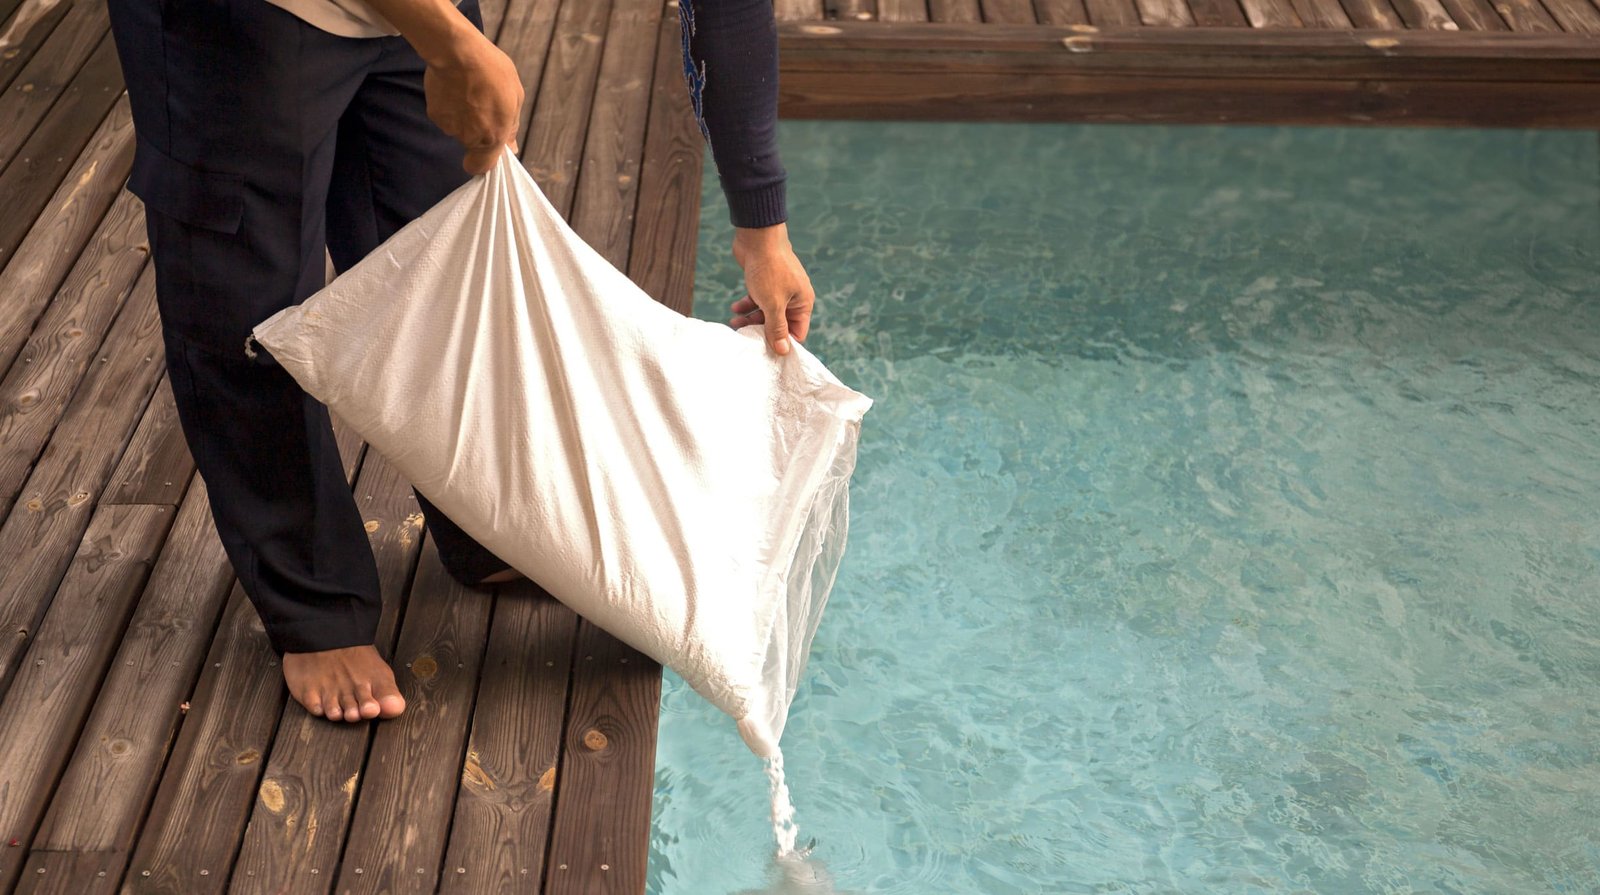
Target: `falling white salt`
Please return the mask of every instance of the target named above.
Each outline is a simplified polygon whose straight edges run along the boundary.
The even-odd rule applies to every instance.
[[[777,856],[781,859],[795,854],[798,831],[794,821],[795,811],[785,779],[783,757],[780,749],[774,749],[770,757],[765,760],[765,771],[769,782],[771,806],[771,818],[774,836],[777,844]]]

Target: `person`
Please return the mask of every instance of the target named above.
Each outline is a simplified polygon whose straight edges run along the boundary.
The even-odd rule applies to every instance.
[[[328,412],[263,351],[244,351],[253,325],[321,288],[326,254],[343,271],[472,176],[487,171],[517,138],[524,92],[514,63],[484,35],[477,0],[114,0],[112,0],[108,6],[134,118],[136,149],[128,187],[144,201],[170,383],[185,437],[206,486],[220,541],[279,654],[288,691],[311,714],[348,722],[394,717],[405,709],[392,671],[373,646],[381,605],[376,565],[337,451]],[[731,326],[763,325],[770,349],[781,354],[807,335],[813,289],[787,238],[784,173],[776,147],[777,47],[771,0],[680,0],[685,81],[717,166],[735,230],[732,253],[744,272],[748,294],[732,304]],[[446,571],[469,587],[492,586],[517,575],[417,495]]]

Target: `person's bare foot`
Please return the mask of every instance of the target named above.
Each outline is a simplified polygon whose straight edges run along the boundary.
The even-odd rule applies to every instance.
[[[335,721],[355,722],[396,717],[405,710],[405,702],[398,689],[392,670],[372,645],[316,652],[283,654],[284,677],[291,696],[311,714]]]

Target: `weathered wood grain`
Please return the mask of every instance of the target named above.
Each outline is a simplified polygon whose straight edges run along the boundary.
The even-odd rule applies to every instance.
[[[929,20],[929,12],[927,0],[878,0],[878,20],[886,22],[924,22]]]
[[[163,376],[117,468],[110,479],[110,487],[100,500],[101,505],[142,504],[176,506],[180,501],[195,467],[182,432],[169,382]]]
[[[1248,27],[1249,23],[1238,0],[1190,0],[1189,4],[1194,16],[1196,24],[1203,27]]]
[[[233,575],[216,535],[203,482],[197,479],[178,511],[176,521],[112,663],[76,749],[37,834],[24,880],[32,878],[44,852],[96,852],[103,855],[112,879],[119,876],[155,787],[213,632]],[[48,891],[68,893],[87,891],[95,877],[50,873]]]
[[[982,22],[982,15],[978,0],[929,0],[930,21],[945,23],[973,24]]]
[[[574,642],[578,617],[530,582],[501,588],[496,602],[449,844],[441,892],[462,895],[492,891],[531,891],[539,885],[548,838]]]
[[[1559,34],[1563,31],[1539,0],[1493,0],[1495,9],[1513,32],[1532,34]]]
[[[1543,0],[1543,4],[1550,14],[1566,32],[1577,34],[1588,35],[1600,33],[1600,9],[1588,0]]]
[[[95,514],[45,618],[0,709],[0,831],[18,847],[0,847],[0,891],[9,891],[18,879],[34,832],[69,756],[137,600],[175,515],[169,507],[103,507]]]
[[[660,27],[654,77],[632,244],[627,270],[631,279],[653,298],[687,315],[691,309],[694,265],[686,260],[696,258],[701,200],[704,142],[693,116],[687,90],[678,73],[674,56],[677,37],[677,25],[664,19]]]
[[[9,684],[22,651],[37,628],[89,522],[97,495],[102,491],[155,387],[162,359],[152,275],[143,275],[107,338],[103,352],[94,364],[0,531],[0,583],[0,629],[8,633],[0,642],[0,694]]]
[[[120,192],[132,164],[134,130],[126,97],[116,103],[59,187],[29,229],[14,253],[0,253],[0,292],[7,299],[0,303],[0,372],[7,371],[55,291]]]
[[[1098,28],[1119,27],[1133,27],[1141,24],[1137,7],[1132,0],[1084,0],[1085,6],[1090,23]]]
[[[373,733],[372,725],[336,724],[311,716],[293,702],[282,713],[246,828],[230,891],[244,895],[260,892],[327,891],[335,880],[333,872],[348,833],[356,791]],[[423,518],[409,485],[380,453],[368,451],[354,491],[373,546],[384,606],[374,641],[384,656],[393,656],[396,633],[423,540]]]
[[[85,250],[32,333],[9,372],[0,382],[0,443],[6,446],[0,457],[0,493],[15,498],[35,458],[40,454],[98,353],[110,327],[148,259],[141,205],[131,199],[114,204],[97,236]]]
[[[1300,28],[1305,24],[1289,0],[1239,0],[1251,27],[1260,29],[1281,28]]]
[[[662,9],[659,0],[614,0],[578,181],[571,217],[573,228],[587,243],[615,266],[625,269],[631,240],[655,64]]]
[[[1600,82],[1518,82],[1414,79],[1379,81],[1332,78],[1264,78],[1109,75],[1104,71],[1081,75],[1068,74],[1001,77],[973,72],[948,75],[936,95],[930,95],[928,78],[907,72],[885,73],[868,80],[837,72],[790,76],[785,94],[786,115],[793,117],[888,119],[1317,124],[1369,124],[1403,122],[1410,125],[1537,127],[1593,129],[1600,120]]]
[[[491,612],[491,595],[463,588],[445,574],[431,541],[426,543],[403,621],[396,657],[403,665],[395,670],[409,709],[401,717],[379,725],[359,788],[358,800],[335,889],[339,893],[433,893],[438,886],[447,829],[464,765],[465,745]]]
[[[0,26],[0,91],[4,91],[31,60],[36,52],[71,9],[72,3],[62,0],[5,0],[0,6],[12,8],[0,14],[4,19],[4,24]]]
[[[1033,24],[1037,23],[1032,0],[979,0],[983,19],[986,23]]]
[[[1357,28],[1373,30],[1404,30],[1404,24],[1387,0],[1342,0],[1342,4],[1349,17]]]
[[[555,89],[540,89],[529,131],[523,143],[522,160],[552,205],[565,217],[571,210],[605,39],[605,30],[611,7],[611,0],[593,0],[589,2],[562,4],[555,26],[555,32],[546,65],[546,84],[557,85]]]
[[[1307,27],[1347,29],[1354,27],[1350,17],[1341,6],[1338,0],[1291,0],[1291,4]]]
[[[823,17],[823,0],[775,0],[775,15],[781,21],[788,21],[809,22],[820,21]]]
[[[1091,21],[1084,0],[1035,0],[1035,10],[1038,23],[1056,26],[1087,25]],[[1243,24],[1242,13],[1239,22]]]
[[[558,771],[560,783],[547,865],[545,895],[636,895],[644,890],[661,675],[660,666],[585,621],[580,621],[573,666],[572,692],[562,761]]]
[[[1510,28],[1495,10],[1490,0],[1443,0],[1443,4],[1448,11],[1451,18],[1463,29],[1482,31],[1506,31]]]
[[[122,892],[194,895],[221,891],[229,875],[261,772],[285,699],[281,668],[257,614],[241,587],[235,582],[196,687],[187,700],[178,735],[155,796],[135,843]]]
[[[825,20],[872,21],[877,19],[876,0],[823,0],[824,16]]]
[[[101,122],[120,96],[121,76],[112,42],[107,34],[66,90],[0,173],[0,196],[6,197],[7,215],[0,218],[0,259],[14,252]]]
[[[1456,31],[1460,29],[1440,0],[1390,0],[1407,29]]]
[[[526,146],[529,138],[529,129],[551,46],[559,4],[534,0],[516,0],[508,5],[497,38],[497,45],[515,62],[524,90],[524,99],[519,118],[519,146]]]
[[[4,93],[0,93],[0,167],[11,160],[37,125],[61,96],[85,62],[108,35],[109,21],[104,2],[76,2]]]
[[[1195,21],[1186,0],[1135,0],[1142,21],[1146,26],[1161,27],[1187,27],[1195,25]]]

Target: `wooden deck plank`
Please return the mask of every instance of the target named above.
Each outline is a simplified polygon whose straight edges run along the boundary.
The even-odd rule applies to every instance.
[[[1390,0],[1406,28],[1418,30],[1439,30],[1452,31],[1459,30],[1460,26],[1454,21],[1440,0]]]
[[[1241,5],[1251,26],[1258,29],[1273,28],[1300,28],[1305,24],[1289,0],[1240,0]]]
[[[586,242],[616,267],[625,268],[632,235],[655,64],[662,7],[660,0],[614,0],[596,93],[593,101],[571,218],[573,228]]]
[[[1037,24],[1036,14],[1034,10],[1032,0],[980,0],[980,6],[984,22],[989,23],[1024,24]],[[1170,0],[1170,2],[1181,2],[1181,0]]]
[[[253,607],[242,587],[235,583],[192,696],[175,744],[136,844],[122,893],[168,893],[190,895],[221,892],[228,883],[246,823],[254,806],[266,754],[270,753],[287,702],[278,658]],[[348,426],[335,427],[347,480],[356,476],[356,452],[349,445],[360,443]]]
[[[1035,0],[1035,10],[1038,23],[1059,26],[1086,25],[1090,23],[1089,15],[1084,0]],[[1239,18],[1239,24],[1244,24],[1242,13]],[[1236,4],[1236,0],[1225,0],[1225,2]]]
[[[1550,14],[1539,0],[1494,0],[1494,8],[1513,32],[1532,34],[1559,34],[1563,32],[1561,27]]]
[[[519,120],[519,147],[527,146],[529,129],[552,42],[559,3],[542,0],[514,0],[508,6],[497,37],[497,45],[515,62],[524,90],[524,98]]]
[[[877,18],[876,0],[823,0],[824,18],[828,20],[873,21]]]
[[[813,22],[823,20],[823,0],[775,0],[775,14],[777,19],[781,21]]]
[[[163,376],[120,463],[110,479],[111,485],[100,501],[101,505],[135,504],[177,506],[196,467],[183,436],[169,381]]]
[[[128,103],[125,96],[114,106],[38,218],[32,223],[14,254],[0,254],[0,294],[6,297],[0,304],[0,372],[8,371],[41,315],[121,191],[130,169],[133,155],[133,132]]]
[[[944,23],[970,24],[981,23],[982,17],[978,0],[929,0],[930,21]]]
[[[22,651],[39,625],[91,517],[96,497],[104,488],[156,384],[162,358],[152,276],[147,272],[139,281],[107,339],[101,358],[93,367],[0,530],[0,556],[10,560],[0,566],[0,630],[13,632],[0,641],[0,694],[8,687]]]
[[[450,839],[441,892],[462,895],[490,891],[533,891],[541,879],[557,782],[557,769],[578,616],[528,581],[500,588],[496,601]]]
[[[1318,28],[1350,29],[1354,26],[1349,16],[1340,5],[1338,0],[1291,0],[1291,4],[1307,27]]]
[[[573,662],[573,683],[562,762],[557,772],[560,782],[547,867],[545,895],[635,895],[644,891],[661,675],[660,666],[586,622],[581,622]]]
[[[1442,0],[1452,19],[1463,29],[1478,31],[1508,31],[1509,27],[1496,11],[1489,0]]]
[[[295,704],[289,704],[277,720],[278,727],[254,801],[230,889],[241,895],[262,892],[327,890],[334,883],[334,873],[351,821],[356,791],[373,733],[373,726],[337,724],[311,716]],[[424,521],[409,485],[382,455],[370,450],[357,480],[356,495],[374,549],[384,606],[375,639],[381,655],[394,656],[396,633],[421,548]]]
[[[72,4],[58,0],[6,0],[1,6],[13,7],[0,14],[4,24],[0,26],[0,91],[6,90],[72,8]]]
[[[1249,27],[1249,22],[1238,0],[1188,0],[1197,25],[1204,27]]]
[[[570,213],[605,41],[604,32],[610,13],[611,0],[569,0],[561,6],[541,88],[536,103],[529,133],[522,143],[524,163],[553,206],[564,216]]]
[[[68,568],[58,592],[0,709],[0,831],[19,846],[0,848],[0,891],[10,891],[19,876],[36,828],[76,742],[121,637],[175,515],[169,507],[103,507],[95,515]]]
[[[174,526],[118,650],[75,751],[39,831],[23,877],[21,892],[57,892],[69,895],[89,891],[96,878],[82,873],[105,871],[112,880],[119,879],[182,716],[181,705],[190,694],[233,577],[212,523],[203,480],[196,479],[180,508]],[[94,865],[80,865],[76,871],[35,875],[47,852],[95,853],[101,857]]]
[[[1186,0],[1135,0],[1141,20],[1145,26],[1160,27],[1189,27],[1194,25],[1195,21]]]
[[[37,325],[8,374],[0,382],[0,439],[7,447],[0,455],[0,493],[14,498],[98,354],[107,333],[148,260],[142,205],[127,194],[111,208],[95,240],[87,247]]]
[[[954,75],[987,75],[1018,80],[1014,93],[1027,89],[1026,79],[1047,74],[1135,74],[1156,78],[1362,79],[1375,81],[1454,80],[1481,82],[1590,82],[1600,79],[1600,42],[1576,36],[1414,31],[1381,36],[1316,29],[1251,30],[1139,28],[1080,32],[1070,28],[987,26],[975,29],[930,24],[850,26],[840,22],[831,35],[804,34],[789,26],[780,26],[786,77],[784,115],[810,90],[811,79],[824,75],[858,83],[849,95],[874,108],[893,104],[874,81],[907,73],[919,77],[925,96],[941,97]],[[869,111],[840,110],[844,118],[868,117]]]
[[[446,831],[454,810],[454,798],[463,773],[468,726],[472,718],[475,691],[490,621],[492,596],[462,587],[445,574],[431,540],[425,545],[402,626],[396,657],[405,665],[395,670],[409,708],[401,717],[379,725],[359,788],[358,800],[336,886],[339,893],[432,893],[438,888]]]
[[[929,12],[927,0],[878,0],[878,20],[886,22],[925,22],[929,20]]]
[[[684,314],[691,313],[694,265],[681,262],[697,256],[701,190],[705,142],[693,117],[692,108],[674,56],[678,30],[673,22],[665,19],[660,28],[636,215],[626,273],[646,294]]]
[[[286,698],[277,656],[269,644],[259,618],[241,586],[234,583],[197,686],[186,700],[181,726],[164,772],[156,769],[161,780],[128,862],[122,893],[168,893],[190,895],[222,891],[228,879],[260,777],[263,757],[268,751]]]
[[[1543,4],[1550,14],[1566,32],[1587,35],[1600,33],[1600,10],[1589,0],[1543,0]]]
[[[18,246],[108,112],[120,96],[121,75],[113,45],[108,34],[17,153],[0,173],[0,196],[6,196],[8,215],[0,218],[0,257],[8,257]]]
[[[1135,27],[1141,25],[1138,9],[1133,0],[1084,0],[1085,6],[1090,23],[1098,28],[1123,27]]]
[[[29,136],[63,94],[87,61],[100,45],[108,43],[109,21],[104,2],[76,2],[28,63],[18,74],[10,88],[0,95],[0,167],[12,160]]]

